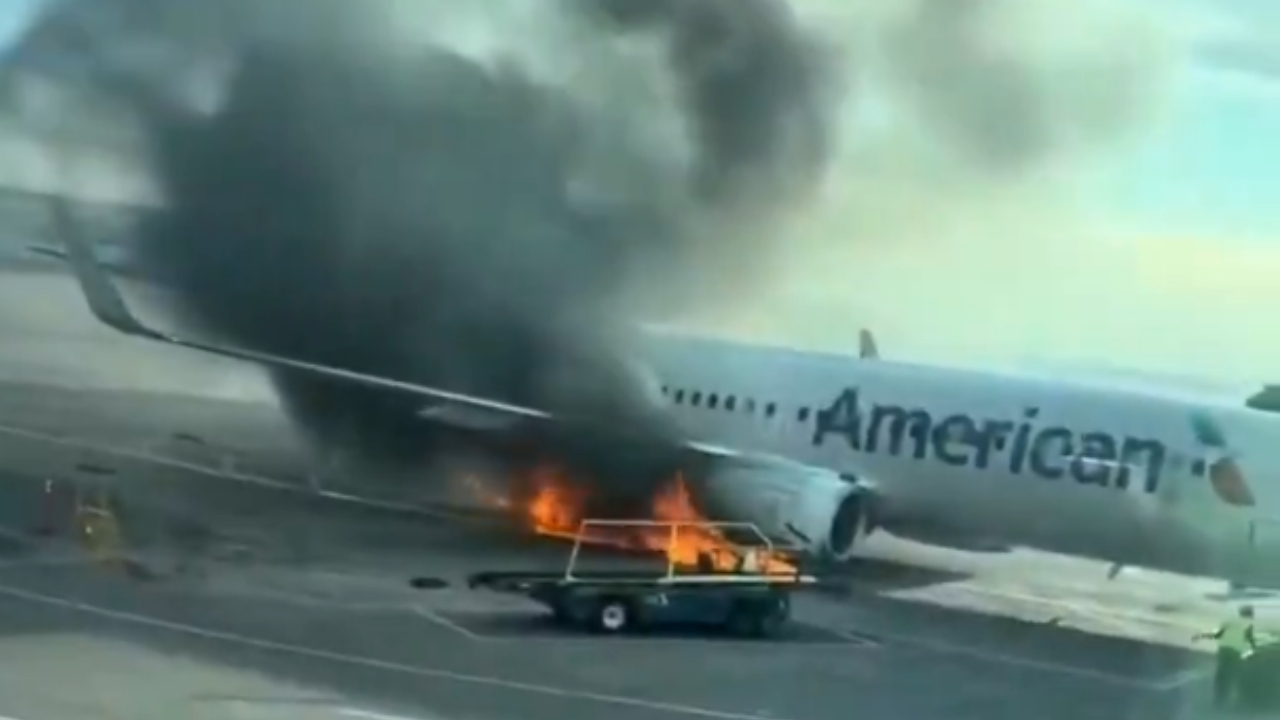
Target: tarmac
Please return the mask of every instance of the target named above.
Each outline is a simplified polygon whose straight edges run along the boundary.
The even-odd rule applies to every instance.
[[[1110,582],[1100,564],[1036,553],[961,553],[874,536],[861,559],[844,570],[850,592],[798,596],[795,631],[776,641],[737,641],[708,635],[610,639],[553,631],[525,599],[467,590],[458,581],[481,569],[558,569],[566,556],[564,546],[540,542],[431,507],[424,514],[391,507],[422,504],[404,485],[383,486],[382,507],[341,499],[354,480],[323,472],[328,497],[314,492],[315,467],[284,419],[233,367],[153,359],[150,350],[81,327],[74,336],[27,334],[24,346],[0,354],[0,436],[0,720],[227,718],[363,718],[367,720],[547,720],[692,716],[725,720],[846,720],[850,717],[979,719],[1206,718],[1208,655],[1191,647],[1188,639],[1227,611],[1220,582],[1130,570]],[[113,485],[125,496],[124,528],[145,577],[94,561],[57,522],[53,537],[34,534],[62,511],[43,492],[47,478],[76,478]],[[408,579],[425,575],[447,581],[445,590],[415,591]],[[74,317],[73,295],[56,297],[41,310]],[[81,353],[41,366],[37,358],[68,346]]]

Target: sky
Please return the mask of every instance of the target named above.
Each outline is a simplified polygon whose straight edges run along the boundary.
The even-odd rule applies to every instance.
[[[853,172],[855,192],[836,193],[800,236],[789,279],[773,289],[760,308],[725,316],[736,334],[836,351],[855,351],[859,328],[870,327],[886,356],[951,364],[1117,369],[1172,377],[1197,377],[1236,382],[1280,381],[1280,109],[1280,6],[1269,0],[1153,0],[1143,9],[1161,15],[1183,54],[1170,66],[1159,112],[1099,163],[1072,163],[1058,176],[957,188],[903,187],[897,167],[910,159],[896,156],[873,174]],[[1123,55],[1125,48],[1089,46],[1090,29],[1076,11],[1077,0],[1020,0],[1048,15],[1044,42],[1082,28],[1084,53]],[[1111,0],[1113,5],[1143,1]]]
[[[1279,38],[1272,55],[1276,64],[1271,77],[1243,68],[1204,66],[1193,70],[1187,80],[1187,87],[1168,128],[1146,140],[1141,150],[1135,153],[1117,184],[1116,203],[1137,213],[1159,218],[1203,232],[1241,238],[1280,240],[1280,171],[1280,49]],[[1276,13],[1275,26],[1280,30],[1280,13]]]
[[[2,7],[4,8],[0,13],[0,38],[12,38],[24,25],[28,20],[37,4],[36,0],[6,0]]]
[[[822,349],[854,350],[859,327],[875,330],[885,355],[967,363],[1018,362],[1025,358],[1112,365],[1176,373],[1280,381],[1280,115],[1280,40],[1268,40],[1265,28],[1280,28],[1280,7],[1272,0],[1109,0],[1144,6],[1170,20],[1186,47],[1158,115],[1101,162],[999,186],[948,188],[936,179],[904,178],[904,158],[887,151],[836,166],[829,193],[784,233],[790,251],[773,264],[774,275],[729,310],[719,307],[695,314],[688,322],[717,332]],[[22,28],[36,0],[2,0],[0,42]],[[805,11],[835,13],[851,7],[907,2],[902,0],[795,0]],[[1046,7],[1055,24],[1078,23],[1072,0],[1023,0]],[[850,137],[865,135],[865,116],[878,115],[876,97],[862,98],[860,119],[850,125]]]

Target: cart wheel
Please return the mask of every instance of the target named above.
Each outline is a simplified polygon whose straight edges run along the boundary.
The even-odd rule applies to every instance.
[[[792,615],[791,598],[789,594],[784,592],[776,594],[775,605],[772,611],[769,615],[771,619],[771,627],[766,629],[771,630],[771,634],[777,634],[790,619]]]
[[[769,638],[777,635],[790,617],[790,599],[784,594],[779,594],[766,603],[742,603],[733,610],[729,618],[728,624],[730,632],[739,637],[760,638]]]
[[[620,633],[630,628],[632,621],[631,609],[625,601],[614,599],[609,599],[600,603],[595,614],[594,623],[596,629],[602,632],[613,634]]]
[[[742,603],[732,609],[727,622],[727,628],[730,634],[736,637],[751,637],[755,635],[756,624],[755,619],[755,613],[749,605]]]
[[[754,636],[762,638],[772,638],[778,636],[789,616],[787,606],[781,604],[763,610],[755,619]]]
[[[559,625],[567,625],[571,624],[573,617],[571,612],[564,601],[556,602],[551,605],[551,610],[553,622]]]

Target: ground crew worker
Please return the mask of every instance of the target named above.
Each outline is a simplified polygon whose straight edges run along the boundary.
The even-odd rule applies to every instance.
[[[1231,699],[1236,688],[1243,661],[1246,655],[1257,648],[1254,626],[1254,612],[1251,606],[1245,605],[1240,608],[1237,616],[1224,621],[1216,632],[1199,635],[1200,639],[1216,639],[1218,643],[1214,681],[1214,704],[1218,707],[1225,707]]]

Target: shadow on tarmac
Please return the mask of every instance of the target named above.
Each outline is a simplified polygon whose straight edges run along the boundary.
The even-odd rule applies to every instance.
[[[554,641],[568,640],[622,641],[655,640],[666,641],[676,646],[683,641],[695,640],[722,643],[729,649],[736,645],[762,644],[776,646],[833,645],[851,645],[865,644],[864,640],[842,634],[835,630],[799,620],[792,622],[774,638],[737,637],[721,629],[695,625],[684,626],[665,625],[640,632],[629,632],[614,636],[599,636],[584,628],[567,628],[555,622],[549,614],[532,607],[526,611],[493,611],[441,612],[440,616],[481,638],[503,641]]]

